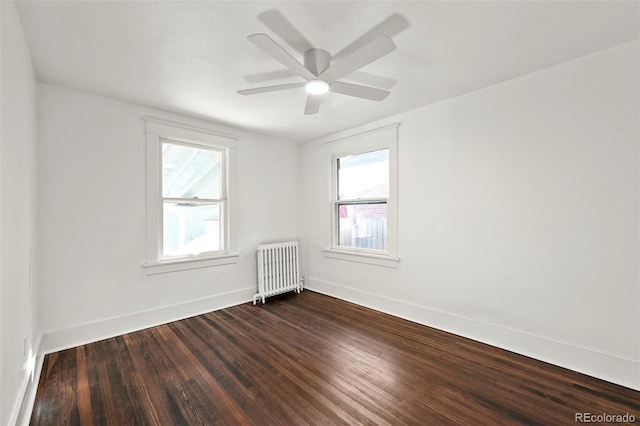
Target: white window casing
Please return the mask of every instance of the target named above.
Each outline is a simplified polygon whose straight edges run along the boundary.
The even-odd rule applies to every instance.
[[[399,263],[398,250],[398,172],[397,168],[398,160],[398,138],[399,122],[386,126],[333,140],[323,143],[323,151],[330,160],[331,174],[330,185],[330,222],[328,226],[330,234],[329,246],[323,250],[324,256],[328,258],[387,267],[397,268]],[[373,152],[388,149],[389,167],[389,191],[387,197],[357,198],[349,200],[341,200],[338,193],[338,160],[345,157]],[[339,240],[339,204],[358,204],[386,204],[386,246],[384,250],[340,245]]]
[[[146,202],[147,236],[146,261],[143,265],[148,275],[234,263],[238,260],[236,233],[236,209],[235,202],[237,137],[212,130],[191,126],[150,117],[145,117],[146,139]],[[215,199],[181,198],[164,197],[162,191],[162,143],[220,153],[220,192]],[[219,219],[223,224],[220,230],[219,240],[222,246],[217,250],[194,254],[167,255],[163,250],[163,208],[165,202],[187,202],[191,204],[219,206]]]

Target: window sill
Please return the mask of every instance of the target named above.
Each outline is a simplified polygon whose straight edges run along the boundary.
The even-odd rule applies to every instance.
[[[146,269],[146,275],[152,275],[187,270],[203,268],[237,263],[240,253],[230,253],[204,258],[197,258],[183,259],[154,263],[146,263],[141,266]]]
[[[379,266],[391,268],[398,268],[400,258],[398,257],[360,252],[334,249],[325,249],[321,251],[326,258],[342,260]]]

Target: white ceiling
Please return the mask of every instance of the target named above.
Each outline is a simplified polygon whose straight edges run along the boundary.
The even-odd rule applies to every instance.
[[[106,2],[98,1],[18,1],[18,7],[38,78],[42,81],[175,112],[197,116],[249,130],[290,140],[302,142],[440,100],[455,96],[639,38],[640,6],[639,2],[550,1],[509,2],[403,1],[296,1],[278,2],[256,1],[151,2],[133,1]],[[409,28],[393,37],[398,50],[361,69],[384,83],[395,79],[390,96],[380,103],[329,93],[318,115],[303,116],[306,93],[302,89],[248,96],[237,95],[236,90],[264,85],[302,81],[293,77],[262,83],[251,83],[245,78],[253,74],[283,70],[283,66],[246,40],[249,34],[264,32],[283,42],[257,18],[262,12],[274,9],[278,11],[316,46],[334,54],[393,13],[399,13],[409,22]],[[301,60],[289,45],[281,45]]]

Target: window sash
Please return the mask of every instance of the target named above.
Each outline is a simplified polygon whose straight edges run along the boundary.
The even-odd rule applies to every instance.
[[[368,166],[374,166],[375,162],[366,163],[358,165],[353,165],[350,167],[343,167],[341,163],[344,160],[351,157],[363,156],[369,154],[373,154],[386,151],[386,158],[387,166],[389,163],[389,159],[390,151],[388,147],[383,147],[379,148],[360,150],[350,153],[334,157],[335,183],[336,181],[335,190],[335,199],[345,200],[350,198],[341,197],[341,182],[346,176],[341,176],[341,171],[345,168],[345,174],[349,168]],[[386,191],[381,191],[387,193],[382,193],[378,190],[375,198],[388,198],[389,194],[390,175],[388,166],[387,169],[386,182],[381,182],[383,185],[386,184]],[[347,182],[344,186],[348,186]],[[346,188],[342,189],[346,192]]]
[[[388,203],[388,197],[377,197],[375,198],[369,198],[347,199],[335,199],[331,201],[335,204],[367,204]]]
[[[366,198],[368,199],[346,200],[333,200],[333,224],[334,228],[333,237],[334,242],[333,247],[341,250],[345,250],[376,254],[388,254],[388,213],[386,210],[388,203],[388,198]],[[361,247],[354,245],[342,244],[342,230],[340,220],[342,219],[340,212],[340,207],[357,206],[374,206],[377,205],[385,205],[383,239],[382,243],[384,248]],[[370,234],[352,237],[355,238],[371,238],[372,236]]]
[[[160,205],[166,202],[171,202],[187,204],[205,204],[222,203],[226,201],[226,199],[207,199],[195,197],[191,198],[171,197],[162,197]]]
[[[222,147],[217,147],[206,144],[200,144],[193,142],[170,138],[166,138],[162,137],[160,141],[159,169],[161,174],[159,179],[160,185],[160,198],[182,198],[180,197],[164,197],[162,177],[163,161],[162,145],[166,143],[190,148],[216,152],[220,154],[220,198],[216,199],[207,199],[210,200],[222,201],[227,199],[227,149]],[[200,199],[196,197],[191,199]]]
[[[389,196],[385,197],[346,199],[339,197],[339,189],[340,180],[339,176],[340,166],[340,159],[349,156],[354,156],[382,150],[389,150],[390,161],[392,155],[390,146],[384,144],[376,146],[368,146],[339,153],[332,156],[332,198],[331,202],[332,208],[332,235],[331,247],[340,250],[378,255],[390,255],[389,238],[389,213],[388,208],[385,216],[386,222],[386,229],[384,239],[384,243],[385,249],[378,249],[358,247],[350,245],[342,245],[340,242],[340,220],[339,207],[342,205],[357,205],[382,204],[389,205]],[[392,172],[390,163],[389,176],[389,191],[391,191],[391,186]]]
[[[160,152],[158,157],[160,174],[158,187],[159,191],[158,202],[159,221],[158,226],[158,261],[163,261],[178,260],[196,258],[203,258],[222,253],[226,253],[228,236],[227,227],[227,176],[226,170],[227,164],[227,149],[203,144],[162,137],[160,140],[159,148]],[[164,197],[162,177],[163,159],[162,147],[164,143],[204,150],[213,151],[220,154],[220,198],[214,199],[210,199],[195,197]],[[195,254],[191,254],[169,255],[165,254],[165,228],[164,205],[172,202],[178,204],[201,205],[220,205],[220,217],[219,250],[206,251]]]
[[[176,260],[206,257],[226,252],[226,233],[227,223],[226,218],[227,204],[225,201],[205,202],[199,201],[195,203],[191,202],[191,199],[184,199],[188,204],[202,206],[219,206],[219,222],[220,220],[218,240],[219,248],[218,250],[208,250],[200,252],[196,254],[188,253],[173,255],[165,254],[165,233],[164,202],[161,206],[160,211],[160,228],[159,250],[158,257],[159,261]],[[167,201],[170,202],[175,202],[174,199]]]
[[[375,254],[388,254],[389,252],[388,241],[388,212],[386,208],[388,205],[388,198],[373,198],[349,200],[335,200],[337,199],[332,200],[333,230],[332,234],[333,240],[332,247],[342,250]],[[384,205],[385,207],[385,220],[383,244],[385,248],[383,249],[360,247],[352,245],[341,244],[341,229],[340,222],[341,218],[340,211],[340,206],[371,206]]]

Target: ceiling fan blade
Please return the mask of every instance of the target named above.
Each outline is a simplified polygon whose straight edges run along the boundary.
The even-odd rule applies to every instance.
[[[372,86],[384,89],[390,89],[397,84],[397,80],[390,78],[378,75],[371,74],[363,71],[355,71],[349,75],[348,79],[353,81],[356,83],[360,83],[365,85]]]
[[[323,99],[323,95],[316,95],[308,94],[306,103],[305,108],[304,114],[307,115],[315,114],[319,112],[319,109]]]
[[[374,39],[361,47],[322,73],[319,77],[326,80],[330,83],[348,74],[349,74],[395,50],[396,46],[390,38],[385,35],[379,35]]]
[[[277,10],[273,9],[264,12],[258,15],[258,19],[270,29],[273,33],[277,35],[296,51],[302,54],[314,46]]]
[[[296,74],[306,79],[314,79],[315,77],[310,71],[294,58],[272,39],[268,35],[261,33],[248,36],[248,40],[284,65],[290,70]]]
[[[334,60],[339,60],[347,56],[378,36],[382,34],[392,37],[407,29],[409,26],[409,22],[401,15],[396,13],[390,16],[374,27],[337,53],[333,57]]]
[[[293,83],[287,84],[270,86],[248,89],[238,90],[237,93],[244,95],[250,95],[278,91],[291,89],[304,87],[306,83]]]
[[[358,85],[349,83],[339,82],[336,81],[331,84],[330,90],[333,92],[354,97],[375,101],[383,101],[391,92],[384,90],[371,87]]]
[[[257,73],[244,76],[245,80],[250,83],[263,83],[275,80],[278,80],[295,76],[291,71],[287,69],[281,70],[261,73]]]

